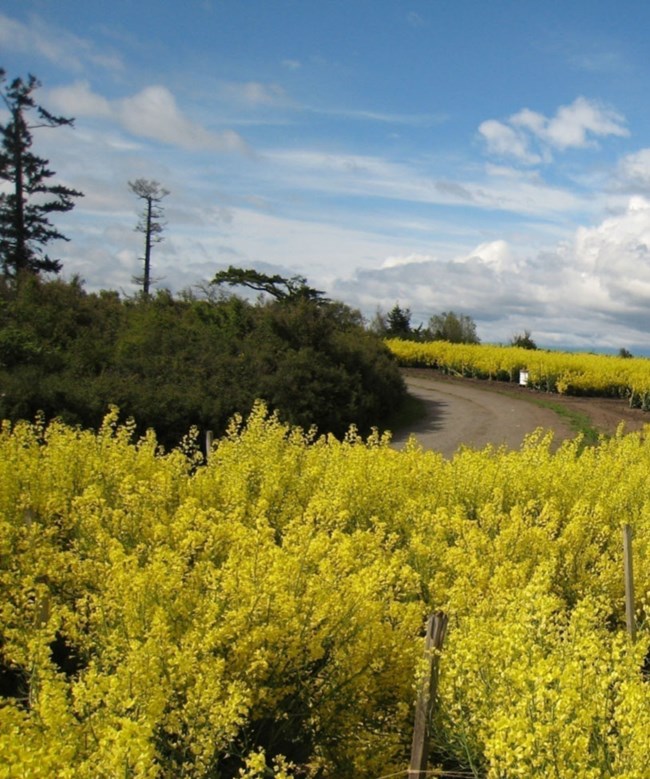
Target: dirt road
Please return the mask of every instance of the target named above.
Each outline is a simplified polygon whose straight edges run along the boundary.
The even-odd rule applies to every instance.
[[[548,401],[572,411],[586,415],[591,425],[600,432],[612,435],[620,422],[624,422],[626,431],[638,430],[650,421],[650,413],[629,408],[625,400],[586,398],[568,398],[544,393],[503,383],[459,379],[443,376],[431,370],[407,369],[404,373],[409,392],[425,404],[427,414],[415,427],[405,431],[397,431],[393,437],[394,445],[401,448],[411,433],[426,449],[435,449],[448,458],[463,444],[480,448],[488,444],[505,445],[510,448],[519,448],[525,437],[538,428],[553,429],[556,443],[576,435],[567,418],[550,409],[538,406],[536,400]]]

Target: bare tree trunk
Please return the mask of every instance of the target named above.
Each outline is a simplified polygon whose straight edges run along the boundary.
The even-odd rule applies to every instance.
[[[143,292],[145,297],[149,297],[150,283],[150,270],[151,254],[152,232],[152,200],[147,198],[146,228],[145,237],[144,277],[143,275]]]

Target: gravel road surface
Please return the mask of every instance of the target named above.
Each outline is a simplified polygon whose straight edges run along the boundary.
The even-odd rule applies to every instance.
[[[410,393],[425,404],[426,416],[407,431],[396,431],[393,437],[393,444],[400,449],[412,433],[425,449],[435,449],[448,458],[462,445],[481,448],[489,444],[502,445],[518,450],[526,436],[539,428],[553,429],[556,443],[576,435],[566,418],[551,409],[540,407],[533,402],[538,396],[586,415],[599,431],[610,434],[614,432],[620,421],[625,422],[626,430],[640,429],[646,422],[650,422],[650,414],[634,409],[629,409],[625,401],[607,399],[565,398],[507,384],[450,378],[429,370],[408,369],[403,372]]]

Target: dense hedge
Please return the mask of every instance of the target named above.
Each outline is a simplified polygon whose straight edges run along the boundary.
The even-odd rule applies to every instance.
[[[18,288],[0,282],[0,415],[11,420],[32,419],[37,412],[85,427],[97,427],[110,404],[117,404],[125,415],[134,417],[141,431],[152,426],[162,444],[175,446],[192,425],[222,433],[234,412],[248,413],[257,397],[265,400],[287,422],[342,436],[351,424],[367,432],[400,404],[406,391],[394,359],[378,338],[364,330],[359,314],[340,304],[299,300],[252,305],[234,296],[208,300],[187,295],[176,297],[163,290],[151,299],[121,299],[117,292],[87,293],[79,282],[45,281],[29,278]]]

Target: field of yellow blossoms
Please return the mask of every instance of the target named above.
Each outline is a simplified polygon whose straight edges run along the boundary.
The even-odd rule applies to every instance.
[[[351,432],[343,442],[287,428],[259,404],[247,420],[235,420],[205,465],[191,436],[169,454],[160,451],[152,434],[137,442],[112,411],[98,434],[57,424],[4,424],[0,438],[0,777],[86,778],[229,777],[406,777],[426,615],[444,609],[450,619],[440,662],[440,684],[431,763],[468,776],[489,778],[648,779],[650,747],[650,683],[644,665],[650,642],[650,441],[642,434],[620,434],[591,448],[567,441],[554,453],[544,432],[529,438],[520,451],[461,449],[450,461],[412,444],[398,452],[376,435],[365,441]],[[639,637],[633,645],[625,630],[621,524],[633,526]]]
[[[598,354],[524,349],[519,347],[477,344],[454,344],[443,341],[417,342],[389,338],[386,343],[401,365],[411,367],[434,367],[445,372],[467,377],[514,382],[518,382],[522,370],[527,371],[529,387],[561,394],[627,398],[631,406],[650,410],[650,360],[646,358],[624,359],[618,356]]]

